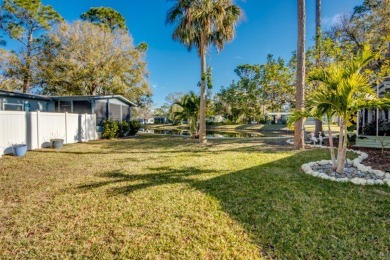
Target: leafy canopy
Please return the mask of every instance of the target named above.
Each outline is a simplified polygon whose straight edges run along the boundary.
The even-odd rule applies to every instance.
[[[111,33],[107,33],[106,29],[94,25],[88,22],[82,22],[81,21],[71,24],[62,24],[58,29],[50,31],[45,41],[43,54],[39,61],[39,65],[41,72],[40,76],[45,93],[84,95],[115,94],[120,94],[140,104],[147,97],[151,95],[151,93],[147,79],[148,74],[146,68],[146,64],[144,60],[144,53],[137,50],[133,45],[133,40],[128,34],[121,31],[116,31]]]
[[[168,12],[166,20],[166,24],[173,24],[176,26],[172,36],[174,40],[178,41],[185,45],[190,50],[196,48],[200,55],[200,48],[212,45],[216,46],[217,50],[223,50],[225,43],[230,41],[234,38],[235,28],[238,21],[241,15],[241,9],[237,6],[233,4],[231,0],[201,0],[197,1],[183,0],[177,0]]]
[[[123,30],[127,31],[128,29],[126,25],[126,21],[122,15],[120,13],[113,9],[108,7],[92,7],[90,10],[82,14],[80,18],[85,21],[100,25],[107,28],[112,31],[117,30]]]
[[[50,29],[53,24],[59,22],[64,21],[60,14],[55,11],[51,5],[43,5],[40,0],[4,0],[1,7],[0,20],[0,26],[3,31],[7,33],[9,37],[20,41],[26,44],[26,42],[30,40],[29,37],[34,32],[44,29]]]

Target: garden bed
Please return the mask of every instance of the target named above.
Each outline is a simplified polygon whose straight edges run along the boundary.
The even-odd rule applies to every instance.
[[[371,148],[353,148],[354,150],[358,150],[364,152],[368,154],[368,158],[366,158],[363,162],[363,164],[382,171],[389,172],[390,172],[390,151],[386,149],[382,155],[381,149]]]

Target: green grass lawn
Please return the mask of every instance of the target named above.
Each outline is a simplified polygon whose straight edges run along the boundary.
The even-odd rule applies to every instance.
[[[0,259],[82,258],[181,259],[255,259],[263,257],[316,259],[320,258],[347,259],[365,258],[372,259],[390,259],[390,188],[382,186],[358,186],[348,183],[335,183],[303,174],[299,167],[303,163],[328,157],[328,151],[318,150],[296,152],[274,140],[263,141],[251,139],[229,140],[212,140],[208,147],[199,146],[194,140],[161,136],[143,135],[135,138],[68,145],[59,151],[45,149],[28,153],[24,159],[6,156],[0,159]]]

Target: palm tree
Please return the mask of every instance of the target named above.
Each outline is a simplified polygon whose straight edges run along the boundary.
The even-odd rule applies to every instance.
[[[296,87],[296,108],[298,111],[302,111],[304,107],[304,99],[305,95],[304,91],[305,81],[305,41],[306,19],[305,0],[298,0],[298,45],[297,54]],[[295,123],[294,128],[294,145],[296,149],[303,149],[304,147],[303,118]]]
[[[309,77],[310,81],[319,82],[322,86],[316,90],[309,97],[308,104],[313,110],[320,111],[329,115],[334,114],[340,116],[340,130],[336,172],[341,174],[344,172],[344,168],[346,157],[348,133],[347,128],[347,120],[353,115],[363,108],[383,106],[388,107],[390,102],[386,99],[379,99],[371,86],[367,77],[362,75],[361,71],[374,57],[366,47],[361,54],[346,61],[333,64],[326,68],[320,68],[312,72]]]
[[[322,1],[320,0],[316,0],[316,20],[315,18],[316,26],[316,34],[315,39],[316,37],[316,44],[315,42],[316,48],[316,65],[317,69],[320,65],[321,61],[321,39],[322,35],[321,30],[321,11]],[[315,135],[317,135],[320,131],[323,132],[322,128],[323,128],[321,119],[316,119],[315,124]]]
[[[173,6],[168,12],[166,20],[166,24],[174,24],[176,27],[173,33],[173,39],[177,40],[186,46],[189,50],[196,48],[201,60],[201,76],[200,115],[199,141],[203,144],[207,144],[206,133],[206,67],[206,57],[208,49],[213,44],[218,51],[223,49],[226,42],[230,41],[234,38],[235,28],[241,14],[240,8],[232,3],[232,0],[199,0],[195,1],[187,0],[176,0]]]
[[[199,114],[199,110],[200,101],[199,97],[195,93],[191,91],[191,92],[183,96],[179,101],[175,102],[173,106],[177,105],[179,109],[175,111],[172,111],[172,116],[174,120],[188,120],[192,136],[198,136],[197,129]]]

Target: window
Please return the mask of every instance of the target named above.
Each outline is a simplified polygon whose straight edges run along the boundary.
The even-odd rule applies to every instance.
[[[121,109],[121,105],[113,104],[110,103],[109,106],[110,119],[114,121],[122,121]]]
[[[3,106],[3,110],[8,111],[21,111],[25,110],[23,108],[23,104],[9,103],[4,103]]]
[[[97,125],[101,126],[102,124],[103,126],[103,122],[106,118],[106,109],[107,105],[106,101],[104,102],[95,102],[94,110],[96,115]]]
[[[69,112],[70,114],[71,110],[71,102],[69,101],[60,101],[60,112]]]
[[[130,121],[130,107],[126,106],[122,106],[122,121]]]
[[[73,101],[73,113],[77,113],[82,114],[86,113],[91,114],[91,103],[88,101]]]

